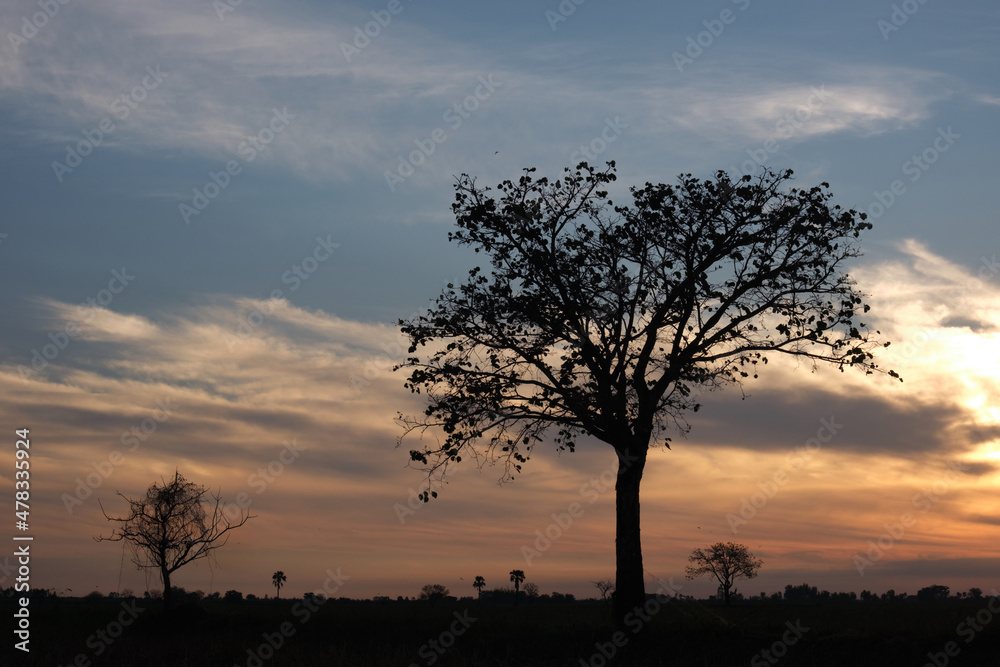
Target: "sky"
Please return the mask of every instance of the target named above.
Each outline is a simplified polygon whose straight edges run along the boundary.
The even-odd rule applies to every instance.
[[[658,577],[699,598],[715,592],[709,580],[684,581],[687,554],[717,541],[743,542],[765,562],[759,577],[738,587],[753,594],[803,582],[833,591],[914,592],[927,585],[1000,587],[1000,276],[996,186],[1000,87],[996,75],[1000,10],[994,2],[720,0],[710,3],[600,2],[308,2],[108,0],[77,2],[13,0],[0,6],[0,396],[0,424],[11,446],[0,474],[12,505],[15,429],[31,429],[32,586],[77,594],[156,588],[157,579],[135,570],[120,545],[92,539],[111,530],[100,509],[120,515],[126,501],[175,471],[255,514],[216,556],[178,570],[173,583],[191,590],[268,594],[273,571],[286,572],[286,596],[316,590],[339,570],[345,597],[416,596],[423,584],[442,583],[456,595],[472,595],[476,575],[499,587],[519,568],[544,591],[596,596],[592,581],[614,576],[614,452],[586,439],[572,455],[541,446],[514,483],[499,485],[502,467],[458,466],[428,505],[414,501],[426,478],[411,466],[394,417],[423,409],[391,366],[403,359],[405,343],[394,323],[422,311],[449,281],[460,281],[480,258],[448,242],[455,177],[466,172],[490,187],[530,166],[551,177],[582,160],[617,163],[616,196],[648,182],[792,168],[798,187],[828,182],[836,203],[868,213],[874,225],[849,271],[872,304],[871,324],[893,343],[878,356],[906,382],[776,360],[746,389],[707,394],[687,436],[651,453],[642,488],[642,535],[648,590]],[[0,556],[0,585],[10,585],[9,561]]]

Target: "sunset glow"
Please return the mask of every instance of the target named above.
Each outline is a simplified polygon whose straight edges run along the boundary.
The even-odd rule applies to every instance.
[[[994,193],[997,104],[995,37],[976,28],[997,10],[986,3],[924,4],[908,25],[885,40],[876,23],[891,7],[841,2],[805,19],[795,3],[732,5],[737,21],[680,72],[673,55],[701,30],[703,8],[638,3],[629,18],[611,3],[578,3],[575,15],[551,28],[541,5],[514,3],[505,9],[519,17],[474,15],[460,3],[410,4],[365,48],[347,58],[342,47],[381,5],[297,3],[258,7],[247,2],[220,18],[210,3],[101,0],[67,5],[24,45],[0,44],[5,212],[0,228],[4,321],[0,328],[0,420],[11,443],[16,429],[31,429],[33,587],[75,592],[156,589],[156,575],[137,571],[119,544],[94,541],[126,501],[177,471],[255,515],[216,556],[180,569],[173,583],[190,590],[273,594],[272,571],[288,575],[282,596],[302,596],[339,568],[350,577],[340,594],[352,598],[415,596],[430,582],[472,598],[477,574],[496,588],[518,567],[542,590],[594,597],[594,580],[615,577],[615,454],[606,444],[584,437],[574,454],[540,444],[514,483],[498,484],[504,470],[467,459],[452,468],[431,503],[417,500],[428,480],[410,461],[396,413],[420,414],[425,398],[403,388],[407,342],[397,326],[486,259],[450,242],[454,176],[468,172],[490,187],[530,166],[554,180],[574,161],[618,162],[613,198],[625,203],[630,185],[673,181],[678,174],[794,169],[797,188],[829,181],[834,203],[868,213],[874,226],[849,270],[871,305],[869,325],[892,344],[876,351],[876,362],[905,380],[822,367],[774,354],[756,381],[704,395],[690,431],[651,453],[642,486],[642,534],[647,583],[672,578],[698,598],[714,594],[712,581],[683,579],[688,553],[715,541],[739,540],[765,561],[759,577],[740,589],[752,595],[804,582],[832,591],[1000,588],[1000,250]],[[78,164],[66,156],[106,116],[116,125]],[[18,0],[0,11],[10,31],[38,7]],[[4,488],[14,490],[11,457],[0,468]],[[905,514],[913,518],[898,537],[891,535]]]

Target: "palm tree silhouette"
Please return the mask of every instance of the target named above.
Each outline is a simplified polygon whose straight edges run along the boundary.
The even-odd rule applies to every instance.
[[[481,592],[482,588],[486,585],[485,579],[481,576],[477,576],[473,584],[473,587],[477,588],[478,592],[478,596],[481,601]]]
[[[280,597],[280,589],[286,580],[286,576],[283,572],[279,570],[274,573],[272,577],[272,582],[276,589],[276,598]]]
[[[516,569],[510,572],[510,580],[514,583],[515,587],[515,596],[514,603],[516,607],[518,599],[518,595],[520,584],[525,580],[525,574],[522,570]]]

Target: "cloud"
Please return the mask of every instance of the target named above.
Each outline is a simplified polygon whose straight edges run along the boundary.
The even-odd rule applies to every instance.
[[[51,149],[53,160],[63,158],[63,146],[78,141],[108,116],[116,125],[99,149],[224,161],[249,155],[237,152],[244,141],[265,131],[276,108],[294,116],[286,129],[255,154],[254,161],[272,165],[312,182],[352,182],[361,174],[379,179],[436,129],[446,130],[447,140],[413,177],[416,183],[439,182],[461,172],[483,172],[482,158],[502,151],[484,170],[514,170],[534,161],[570,164],[575,149],[601,135],[605,118],[619,115],[630,129],[601,159],[612,157],[626,145],[677,144],[682,148],[696,134],[703,154],[706,137],[720,148],[773,138],[783,143],[842,133],[869,135],[910,127],[928,118],[931,104],[949,95],[953,85],[942,75],[918,69],[816,64],[816,79],[783,80],[749,67],[743,71],[706,71],[678,85],[669,69],[636,70],[624,65],[602,71],[600,87],[588,76],[565,76],[558,67],[537,69],[535,62],[501,66],[475,45],[409,20],[404,11],[348,63],[339,44],[352,41],[355,26],[371,18],[366,14],[323,15],[305,20],[285,9],[242,5],[219,21],[210,3],[157,0],[141,3],[102,0],[63,8],[33,40],[14,53],[4,39],[0,61],[0,91],[30,101],[32,116],[15,124],[30,127],[35,140]],[[475,91],[480,76],[493,76],[502,86],[466,121],[476,132],[446,124],[443,114]],[[141,85],[149,67],[161,68],[166,77],[121,119],[115,101]],[[160,184],[154,196],[189,200],[189,186]],[[10,5],[1,16],[14,23],[35,4],[25,0]],[[518,128],[519,140],[511,141],[510,128]],[[794,118],[808,108],[806,120]],[[190,180],[205,180],[201,171]]]
[[[875,66],[821,66],[811,69],[815,80],[779,81],[753,70],[711,72],[704,77],[709,83],[700,82],[673,89],[654,89],[648,94],[656,97],[661,106],[663,119],[718,143],[760,142],[770,139],[782,143],[841,133],[867,136],[912,127],[931,116],[931,104],[952,95],[947,76],[924,70]]]
[[[7,397],[0,419],[32,428],[46,468],[37,483],[39,526],[54,540],[75,535],[74,557],[99,569],[104,548],[85,539],[105,528],[96,499],[117,510],[114,490],[133,496],[175,469],[233,500],[242,494],[255,515],[223,557],[232,577],[250,576],[261,554],[289,559],[302,579],[336,562],[357,575],[354,595],[384,594],[417,579],[449,581],[453,568],[440,563],[442,549],[467,566],[505,572],[574,501],[586,511],[532,563],[532,578],[550,589],[593,578],[612,564],[614,453],[604,444],[585,438],[575,454],[559,454],[542,444],[514,483],[498,487],[501,470],[462,463],[429,505],[414,500],[427,481],[422,472],[407,467],[406,442],[398,449],[395,412],[417,413],[423,405],[390,369],[406,352],[395,327],[351,321],[277,299],[259,300],[212,294],[191,305],[142,316],[96,308],[72,341],[34,379],[22,380],[15,362],[0,367],[0,389]],[[920,554],[952,559],[960,545],[984,545],[983,526],[993,525],[1000,432],[992,328],[978,332],[946,325],[966,299],[979,305],[978,318],[996,325],[1000,291],[990,280],[970,288],[973,272],[942,260],[918,243],[905,243],[897,256],[854,270],[862,288],[873,293],[873,324],[894,340],[880,355],[907,380],[902,385],[883,376],[816,371],[773,360],[745,402],[734,390],[709,396],[690,436],[650,455],[643,486],[644,538],[649,570],[663,577],[679,575],[692,545],[734,538],[761,545],[775,571],[796,574],[820,567],[851,569],[850,557],[913,505],[917,493],[938,494],[903,541],[873,571]],[[45,299],[40,329],[56,330],[82,312],[75,306]],[[792,457],[831,419],[844,426],[797,465]],[[192,568],[184,579],[207,587],[210,574]],[[100,474],[115,451],[123,458],[108,477]],[[86,496],[67,513],[66,502],[82,488]],[[729,515],[747,516],[734,537]],[[955,354],[957,340],[973,357]]]

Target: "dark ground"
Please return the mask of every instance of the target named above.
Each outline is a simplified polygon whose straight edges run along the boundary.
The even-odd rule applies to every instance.
[[[961,600],[814,604],[746,603],[730,608],[695,602],[669,602],[640,624],[639,618],[615,640],[608,608],[600,603],[493,605],[465,602],[433,604],[329,601],[311,612],[301,601],[289,600],[232,603],[205,601],[182,608],[174,620],[166,620],[156,601],[137,600],[133,619],[121,600],[64,599],[31,604],[31,654],[16,651],[9,631],[0,655],[2,665],[80,665],[263,667],[327,665],[386,666],[421,666],[640,665],[691,665],[720,667],[734,665],[913,665],[1000,665],[1000,622],[987,607],[987,600]],[[6,600],[0,609],[9,623],[15,608]],[[979,613],[979,621],[959,625]]]

